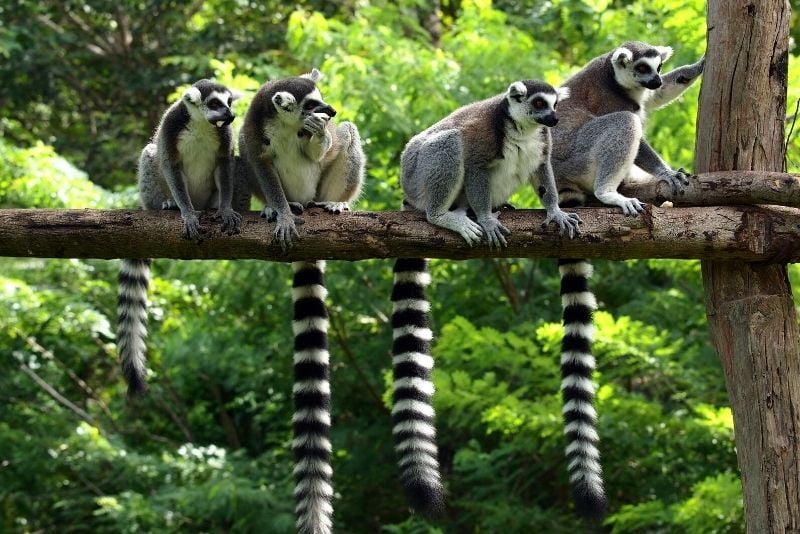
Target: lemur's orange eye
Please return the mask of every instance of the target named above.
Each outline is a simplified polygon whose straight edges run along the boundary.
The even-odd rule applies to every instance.
[[[538,98],[533,101],[533,107],[538,110],[544,109],[546,106],[546,104],[544,100],[540,98]]]
[[[640,64],[636,67],[636,71],[642,74],[649,72],[649,67],[645,64]]]

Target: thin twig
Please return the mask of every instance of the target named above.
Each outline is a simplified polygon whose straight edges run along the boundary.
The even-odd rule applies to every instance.
[[[346,358],[355,370],[360,380],[375,403],[381,411],[388,414],[389,412],[383,402],[381,397],[374,388],[363,371],[358,364],[348,341],[343,322],[338,314],[330,310],[329,314],[334,333],[338,342],[344,353]]]
[[[85,411],[65,397],[42,378],[25,363],[21,363],[19,367],[26,374],[38,385],[48,393],[52,398],[77,415],[86,422],[96,427],[98,426],[93,418]]]
[[[225,406],[224,398],[219,384],[206,374],[201,372],[199,375],[206,383],[217,405],[221,424],[223,428],[228,446],[233,450],[237,450],[242,447],[236,427]]]
[[[194,441],[193,432],[188,417],[186,407],[177,393],[173,383],[167,373],[161,373],[161,382],[164,386],[164,390],[168,393],[177,410],[178,420],[183,432],[189,441]]]
[[[31,336],[27,336],[26,341],[32,350],[38,353],[44,358],[54,361],[85,394],[97,404],[106,416],[113,431],[116,432],[120,430],[116,423],[110,410],[106,403],[102,401],[93,389],[71,369],[51,351],[40,344]]]
[[[788,133],[785,140],[784,149],[783,168],[783,172],[787,172],[788,166],[788,148],[795,125],[797,120],[798,114],[800,111],[800,98],[798,98],[795,111],[792,117],[792,122]]]
[[[491,261],[494,271],[507,298],[515,314],[519,314],[521,308],[517,292],[510,275],[507,262],[503,259],[492,259]]]

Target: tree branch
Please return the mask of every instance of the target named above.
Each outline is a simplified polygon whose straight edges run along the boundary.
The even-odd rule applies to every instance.
[[[668,199],[676,206],[704,206],[770,204],[795,207],[800,207],[800,175],[775,172],[731,171],[720,171],[704,173],[692,176],[683,194],[673,198],[668,184],[664,181],[644,184],[631,184],[620,188],[620,193],[659,205]]]
[[[572,240],[559,236],[554,227],[542,228],[545,213],[541,210],[519,210],[500,213],[500,219],[511,231],[506,248],[493,250],[485,246],[470,247],[455,233],[427,224],[422,214],[407,212],[359,212],[333,216],[315,208],[304,213],[305,224],[298,227],[301,236],[287,253],[271,242],[274,226],[251,212],[244,215],[241,235],[222,235],[210,212],[204,213],[201,219],[207,238],[199,244],[181,238],[182,226],[178,212],[107,210],[0,210],[0,256],[72,258],[97,258],[258,259],[284,262],[319,259],[357,260],[370,258],[417,257],[460,259],[480,257],[575,257],[616,259],[651,258],[676,258],[727,259],[751,262],[800,262],[800,209],[772,206],[718,206],[705,208],[647,208],[639,217],[626,217],[614,208],[585,208],[577,210],[584,222],[581,235]]]
[[[624,217],[617,208],[584,208],[577,210],[584,222],[581,235],[572,240],[559,236],[554,227],[542,228],[543,210],[504,211],[499,218],[512,231],[507,249],[491,250],[485,246],[468,247],[456,233],[430,225],[419,212],[356,212],[333,216],[317,208],[304,212],[305,224],[298,227],[300,237],[292,249],[285,252],[272,242],[274,227],[253,213],[244,214],[241,235],[223,236],[209,211],[201,219],[207,238],[200,244],[181,239],[182,225],[178,212],[127,210],[0,210],[0,256],[79,258],[261,259],[282,262],[321,259],[357,260],[370,258],[415,257],[458,259],[484,257],[575,257],[615,259],[658,258],[739,260],[749,262],[800,262],[800,210],[786,207],[751,205],[769,203],[800,207],[800,176],[768,172],[715,172],[693,177],[685,192],[672,202],[678,205],[739,204],[726,206],[673,208],[649,207],[637,217]],[[666,196],[666,184],[628,186],[621,191],[649,202],[661,202]]]

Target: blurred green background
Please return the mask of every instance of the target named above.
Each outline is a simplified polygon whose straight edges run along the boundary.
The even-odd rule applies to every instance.
[[[741,491],[724,377],[708,338],[698,261],[596,261],[599,425],[611,514],[601,527],[584,522],[574,513],[567,482],[558,391],[560,324],[557,269],[553,260],[477,260],[432,262],[438,425],[450,508],[443,520],[430,524],[409,513],[397,479],[387,406],[390,393],[390,261],[329,262],[336,526],[341,533],[581,532],[593,527],[612,532],[743,533]],[[460,105],[504,91],[512,80],[538,77],[556,85],[590,59],[631,38],[676,48],[668,67],[696,61],[705,49],[705,2],[699,0],[399,1],[100,0],[91,2],[0,0],[0,208],[137,207],[134,165],[165,107],[194,79],[211,76],[246,93],[236,105],[239,117],[264,79],[322,69],[324,97],[360,128],[368,158],[368,180],[357,210],[399,208],[398,162],[406,140]],[[290,271],[287,265],[253,261],[155,261],[151,290],[150,395],[133,406],[126,402],[114,341],[117,261],[18,259],[0,258],[0,366],[0,467],[0,532],[291,532],[294,524],[290,449],[291,386]],[[698,83],[666,111],[653,113],[647,125],[650,142],[672,166],[692,168]],[[789,115],[800,99],[798,48],[790,50]],[[789,139],[788,169],[800,168],[800,135]],[[536,196],[528,187],[511,199],[518,206],[537,206]],[[797,288],[798,270],[789,269]]]

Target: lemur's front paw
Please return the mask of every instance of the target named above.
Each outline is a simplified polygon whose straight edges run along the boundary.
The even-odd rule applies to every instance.
[[[693,64],[683,67],[680,75],[677,78],[675,82],[686,85],[690,83],[703,73],[705,61],[705,54],[699,61]]]
[[[307,204],[307,207],[321,207],[326,211],[330,213],[337,214],[350,210],[349,204],[346,202],[316,202],[312,201]]]
[[[689,173],[681,167],[677,170],[669,169],[656,177],[667,182],[671,188],[673,196],[684,193],[685,186],[689,184],[690,173]]]
[[[182,213],[181,215],[184,225],[184,230],[183,234],[185,238],[194,241],[201,241],[202,234],[201,233],[199,220],[195,212],[189,212],[187,213]]]
[[[578,215],[579,214],[565,212],[559,209],[558,211],[549,212],[542,226],[547,227],[550,222],[555,222],[559,228],[559,235],[563,235],[565,231],[567,232],[569,239],[573,239],[574,236],[581,233],[579,225],[583,224],[583,222]]]
[[[274,238],[273,242],[278,242],[280,245],[282,250],[285,251],[293,246],[292,239],[295,237],[299,237],[299,233],[297,231],[295,222],[297,217],[289,213],[288,215],[278,215],[276,222],[276,227],[274,233]]]
[[[505,236],[511,233],[495,216],[491,216],[478,219],[478,223],[483,231],[490,248],[499,248],[508,246]]]
[[[221,230],[229,235],[237,234],[240,233],[241,222],[242,218],[240,214],[229,208],[227,209],[220,209],[216,212],[214,217],[217,219],[222,219]]]
[[[170,199],[171,200],[165,200],[161,205],[161,209],[163,210],[167,210],[178,209],[177,205],[174,201]]]
[[[304,211],[304,207],[301,203],[297,202],[288,202],[290,210],[294,215],[301,215]]]
[[[482,229],[480,225],[468,217],[466,210],[459,209],[452,213],[458,218],[455,220],[453,225],[446,225],[445,227],[449,228],[458,233],[467,243],[471,247],[480,242],[482,235]],[[438,224],[435,220],[428,219],[435,224]]]
[[[645,206],[642,202],[635,198],[626,198],[620,201],[618,205],[626,216],[637,216],[639,212],[643,211]]]
[[[326,127],[329,119],[323,114],[310,114],[304,118],[303,125],[304,129],[313,135],[324,136]]]

